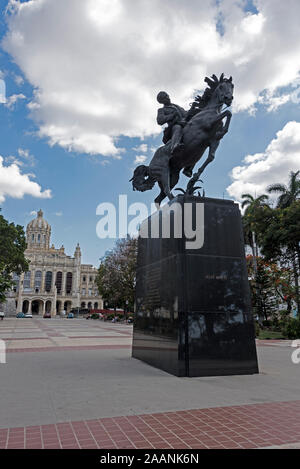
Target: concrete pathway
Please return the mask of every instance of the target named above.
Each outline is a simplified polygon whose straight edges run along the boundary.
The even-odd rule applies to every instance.
[[[300,365],[293,364],[291,360],[292,349],[289,342],[267,341],[258,343],[260,375],[199,378],[176,378],[130,357],[132,327],[128,325],[81,319],[6,319],[0,322],[0,338],[5,340],[8,351],[6,364],[0,364],[0,447],[8,447],[12,445],[46,447],[51,444],[61,447],[71,446],[84,447],[90,443],[96,447],[113,442],[111,447],[139,447],[137,443],[152,444],[156,441],[147,438],[147,431],[159,434],[156,448],[167,443],[173,447],[191,447],[195,444],[214,448],[215,441],[205,441],[206,429],[210,438],[227,447],[249,447],[267,447],[286,444],[294,444],[300,441],[299,414]],[[229,441],[221,440],[220,431],[225,436],[223,426],[230,427],[233,422],[229,419],[234,417],[237,433],[245,439],[238,441],[236,435],[231,435]],[[129,437],[127,425],[137,437],[137,431],[143,436],[142,440]],[[194,432],[193,420],[198,430],[197,442],[189,440]],[[89,442],[80,442],[76,433],[85,437]],[[62,435],[69,435],[71,442],[61,440]],[[112,436],[108,431],[110,426],[116,430]],[[165,418],[171,435],[166,434]],[[261,441],[254,442],[254,432]],[[134,428],[137,422],[141,423],[141,429]],[[48,432],[51,439],[42,437]],[[212,427],[219,433],[212,435]],[[91,436],[91,425],[96,436]],[[176,426],[180,420],[181,431]],[[121,422],[126,426],[119,428]]]

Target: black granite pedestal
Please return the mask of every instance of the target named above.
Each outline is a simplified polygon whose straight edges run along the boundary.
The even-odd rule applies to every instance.
[[[142,223],[139,237],[136,294],[136,311],[134,324],[132,356],[177,376],[208,376],[253,374],[258,372],[254,327],[251,309],[250,294],[245,259],[243,236],[239,207],[233,201],[185,196],[178,196]],[[194,241],[191,229],[196,235]]]

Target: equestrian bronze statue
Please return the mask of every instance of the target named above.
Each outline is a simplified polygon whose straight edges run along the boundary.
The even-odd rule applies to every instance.
[[[230,106],[233,100],[233,89],[232,76],[228,79],[222,74],[219,79],[214,75],[210,78],[206,77],[205,82],[209,85],[202,96],[197,96],[188,111],[172,103],[167,93],[162,91],[158,95],[156,100],[164,106],[158,110],[157,121],[159,125],[167,124],[164,133],[163,141],[164,145],[157,149],[148,167],[142,164],[136,168],[132,179],[133,189],[140,191],[151,190],[157,181],[161,191],[155,201],[158,206],[167,196],[171,201],[174,197],[171,191],[178,182],[181,170],[186,176],[191,177],[187,191],[193,187],[208,164],[214,160],[216,151],[221,140],[228,131],[232,115],[229,109],[222,110],[223,105]],[[207,158],[197,172],[193,174],[194,166],[202,157],[207,148],[209,149]]]

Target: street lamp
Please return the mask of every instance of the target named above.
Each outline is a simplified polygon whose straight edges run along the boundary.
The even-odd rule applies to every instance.
[[[127,314],[129,301],[127,300],[126,300],[125,315],[125,322],[127,322]]]

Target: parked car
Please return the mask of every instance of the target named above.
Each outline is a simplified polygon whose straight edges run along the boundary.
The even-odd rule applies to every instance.
[[[23,312],[19,312],[18,314],[17,312],[16,318],[25,318],[25,314]]]
[[[43,316],[43,318],[51,318],[51,313],[45,313]]]
[[[0,312],[0,319],[3,320],[5,315],[4,312]]]
[[[73,318],[74,318],[74,314],[72,313],[68,313],[67,317],[68,319]]]
[[[23,316],[26,318],[32,318],[33,317],[31,313],[27,313]]]

